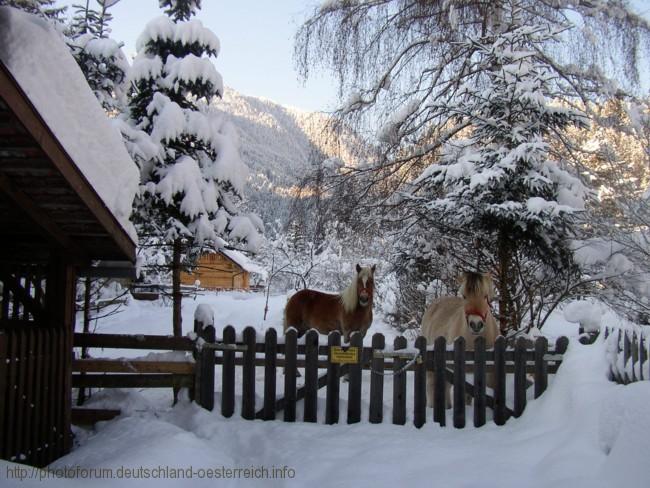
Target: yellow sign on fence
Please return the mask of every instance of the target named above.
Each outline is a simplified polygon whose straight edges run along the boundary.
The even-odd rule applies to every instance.
[[[349,347],[345,350],[339,346],[331,346],[330,349],[330,362],[338,364],[355,364],[359,362],[359,347]]]

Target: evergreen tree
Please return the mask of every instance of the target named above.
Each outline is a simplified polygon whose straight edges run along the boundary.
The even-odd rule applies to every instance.
[[[130,125],[136,129],[145,132],[151,142],[159,147],[157,156],[147,159],[141,157],[152,152],[144,151],[135,157],[141,169],[141,192],[136,201],[135,219],[144,248],[153,240],[160,240],[166,244],[168,264],[171,260],[174,304],[174,335],[181,335],[181,316],[180,269],[189,263],[204,245],[216,248],[237,244],[254,251],[260,243],[261,221],[252,215],[240,215],[237,206],[247,178],[247,171],[240,158],[235,129],[209,107],[209,103],[223,92],[222,79],[209,58],[217,56],[220,47],[218,38],[198,20],[191,18],[200,6],[200,2],[189,0],[161,1],[160,5],[168,15],[151,20],[137,41],[138,52],[130,74],[136,88],[129,101]]]
[[[109,23],[113,18],[108,9],[121,0],[96,0],[99,10],[90,8],[90,0],[86,0],[85,5],[74,5],[76,12],[68,31],[70,49],[86,78],[91,88],[107,113],[116,114],[124,111],[126,103],[127,76],[129,68],[129,64],[121,49],[122,45],[109,37],[110,32]]]
[[[7,5],[27,12],[31,14],[35,14],[48,19],[56,21],[60,20],[61,15],[64,13],[67,7],[58,7],[54,6],[56,0],[0,0],[0,6]]]
[[[472,83],[461,86],[451,110],[468,125],[467,136],[449,141],[443,147],[440,161],[426,169],[413,185],[418,189],[411,194],[422,213],[435,226],[443,226],[455,233],[466,231],[483,241],[499,267],[500,315],[512,328],[516,318],[512,296],[517,277],[515,270],[515,256],[522,256],[555,269],[571,269],[573,265],[570,239],[575,236],[575,213],[584,210],[587,189],[576,175],[568,170],[569,164],[551,151],[551,140],[571,127],[585,127],[587,116],[577,110],[559,105],[552,98],[557,76],[539,54],[541,44],[546,44],[560,33],[542,22],[536,26],[521,25],[518,8],[504,11],[504,31],[464,42],[476,51],[477,61],[472,70],[483,75]],[[468,239],[466,247],[474,247],[473,239]]]

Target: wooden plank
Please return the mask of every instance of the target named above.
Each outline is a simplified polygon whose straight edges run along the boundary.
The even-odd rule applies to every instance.
[[[406,372],[401,370],[405,365],[408,360],[401,358],[396,358],[393,363],[393,420],[393,424],[400,425],[405,425],[406,421],[406,403],[407,389]],[[398,336],[393,340],[394,351],[407,348],[407,343],[406,338],[402,336]]]
[[[275,420],[276,414],[275,406],[276,398],[276,370],[277,348],[277,332],[275,328],[271,328],[266,331],[265,338],[265,360],[263,414],[263,420]]]
[[[317,401],[318,379],[318,370],[317,366],[318,354],[318,332],[311,330],[307,332],[305,340],[306,349],[305,356],[305,365],[304,374],[305,378],[304,389],[304,411],[303,420],[306,422],[317,422]]]
[[[370,393],[369,418],[369,423],[382,423],[383,419],[383,396],[384,378],[383,374],[384,370],[384,358],[380,357],[373,357],[371,361],[372,368],[371,375]],[[385,339],[383,334],[379,333],[375,333],[372,338],[372,346],[373,350],[383,350],[385,347]]]
[[[453,392],[454,397],[453,402],[453,424],[455,428],[465,428],[465,416],[465,340],[462,336],[455,339],[454,344],[454,352],[455,356],[454,365],[453,383],[454,387]]]
[[[137,335],[115,334],[90,334],[74,333],[74,347],[86,347],[130,349],[145,349],[164,350],[193,351],[195,346],[194,341],[186,337],[163,336],[157,335]]]
[[[27,372],[27,335],[25,329],[21,329],[15,332],[19,338],[18,374],[17,381],[17,389],[15,401],[16,403],[16,409],[14,413],[14,417],[10,417],[10,421],[14,422],[16,433],[14,448],[14,455],[18,456],[24,454],[23,449],[25,446],[24,432],[23,430],[27,413],[27,405],[25,399]],[[16,458],[17,461],[22,461],[22,458]]]
[[[418,336],[415,341],[415,346],[419,351],[422,360],[414,365],[414,382],[413,386],[414,398],[414,426],[419,429],[426,423],[426,370],[427,346],[426,339],[422,336]]]
[[[446,426],[446,386],[445,363],[445,359],[446,341],[445,337],[440,336],[434,340],[434,402],[433,413],[434,421],[441,426]]]
[[[485,356],[486,342],[484,337],[480,336],[474,340],[474,387],[473,396],[474,400],[473,417],[473,422],[475,427],[482,427],[486,422],[486,369]]]
[[[191,388],[194,384],[194,375],[166,374],[101,374],[86,373],[72,375],[72,385],[76,388],[85,387],[108,388],[167,388],[171,387],[180,388]]]
[[[244,344],[249,348],[243,354],[244,358],[242,377],[242,411],[241,415],[245,419],[251,420],[255,419],[255,351],[254,347],[256,342],[256,332],[254,328],[250,327],[245,327],[243,334]]]
[[[357,347],[359,351],[359,362],[355,364],[348,364],[348,400],[347,423],[349,424],[361,422],[361,403],[362,381],[363,345],[363,337],[360,332],[356,331],[351,334],[350,341],[350,347]]]
[[[521,416],[526,406],[526,382],[525,359],[526,339],[520,336],[515,343],[515,363],[514,386],[514,416],[517,417]]]
[[[118,359],[77,359],[72,361],[72,371],[88,373],[93,372],[118,373],[160,373],[183,374],[194,374],[196,363],[192,362],[170,361],[152,361],[140,360]]]
[[[199,386],[195,389],[199,399],[199,405],[211,412],[214,408],[215,374],[215,350],[208,347],[200,349],[199,361],[196,367],[196,372],[200,379]],[[205,340],[207,344],[215,343],[215,329],[213,325],[203,326],[201,333],[201,337]]]
[[[50,455],[49,444],[51,426],[53,421],[52,409],[46,407],[51,405],[53,400],[52,395],[51,373],[52,369],[52,336],[50,328],[43,329],[43,356],[42,371],[43,391],[42,396],[45,407],[42,411],[43,418],[42,418],[40,438],[41,440],[41,450],[40,454],[39,465],[44,466],[50,463]]]
[[[27,463],[32,464],[35,462],[36,447],[33,443],[33,432],[36,414],[34,402],[34,386],[36,378],[36,358],[35,350],[36,346],[35,337],[35,331],[33,327],[28,329],[26,334],[27,342],[26,364],[22,366],[26,369],[25,398],[25,413],[24,426],[22,434],[23,442],[23,454]]]
[[[7,428],[5,424],[8,417],[4,416],[7,410],[7,404],[9,397],[8,389],[10,384],[8,376],[9,376],[9,369],[8,365],[11,361],[9,356],[8,345],[9,339],[6,331],[0,330],[0,395],[3,399],[0,403],[0,458],[6,459],[4,449],[7,444]]]
[[[544,359],[548,346],[547,338],[540,336],[535,341],[534,386],[534,398],[537,399],[544,393],[547,387],[548,383],[547,363]]]
[[[34,449],[33,463],[37,466],[41,466],[41,455],[44,448],[44,440],[42,437],[42,423],[44,412],[47,406],[43,401],[44,388],[43,384],[44,370],[44,330],[40,328],[36,330],[35,357],[35,374],[33,395],[34,413],[34,421],[32,431],[32,438],[31,442]]]
[[[285,334],[285,358],[284,381],[284,397],[285,402],[283,416],[284,422],[295,422],[296,418],[296,380],[297,374],[296,359],[297,331],[291,327]]]
[[[339,419],[339,404],[340,382],[339,378],[340,370],[340,365],[336,363],[332,362],[330,358],[327,370],[326,404],[325,419],[325,423],[329,425],[338,423]],[[341,336],[339,331],[332,331],[328,336],[328,345],[330,349],[341,345]]]
[[[235,402],[235,351],[225,349],[222,353],[223,362],[222,369],[222,397],[221,412],[223,416],[229,418],[234,414]],[[234,344],[236,341],[236,333],[233,326],[226,326],[223,331],[223,344]]]
[[[503,336],[499,336],[495,341],[494,350],[495,381],[494,390],[494,399],[495,403],[494,408],[494,422],[498,425],[503,425],[506,421],[506,384],[505,361],[504,355],[506,344],[505,338]]]
[[[100,421],[108,421],[113,419],[121,414],[121,410],[115,409],[102,409],[80,408],[72,408],[71,415],[72,423],[76,425],[91,426]]]

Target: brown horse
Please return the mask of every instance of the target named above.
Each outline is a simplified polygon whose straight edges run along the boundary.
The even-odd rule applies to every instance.
[[[484,336],[487,348],[493,347],[495,340],[499,334],[499,329],[490,308],[489,303],[495,293],[491,277],[487,274],[464,272],[461,281],[461,290],[462,297],[446,296],[433,301],[424,314],[421,325],[421,334],[426,338],[429,345],[433,344],[437,337],[443,336],[450,342],[461,336],[465,338],[467,350],[473,350],[475,337]],[[432,408],[434,401],[434,377],[433,372],[427,370],[427,405]],[[447,381],[445,390],[446,408],[451,408],[450,391],[450,385]],[[493,375],[487,374],[487,385],[493,386]]]
[[[362,267],[357,263],[355,277],[350,285],[338,295],[325,293],[308,289],[300,290],[289,299],[285,308],[284,319],[284,332],[290,327],[296,328],[299,337],[312,328],[324,334],[338,330],[343,334],[344,341],[348,343],[350,332],[360,331],[364,337],[372,322],[373,316],[372,310],[374,289],[374,276],[375,266],[369,267]]]

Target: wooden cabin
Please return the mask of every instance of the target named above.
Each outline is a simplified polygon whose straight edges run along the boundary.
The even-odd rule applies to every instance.
[[[258,265],[250,260],[240,252],[232,250],[222,250],[221,252],[205,253],[200,257],[195,268],[192,273],[181,273],[181,282],[185,285],[195,285],[198,280],[200,287],[210,290],[250,290],[253,285],[258,285],[266,276],[266,272]]]
[[[124,149],[110,143],[121,138],[110,124],[62,40],[42,20],[9,7],[0,7],[0,204],[0,458],[43,467],[70,451],[72,445],[71,422],[71,368],[75,314],[74,304],[76,277],[92,269],[93,275],[110,274],[110,267],[90,266],[100,260],[109,260],[118,266],[112,269],[132,269],[135,258],[135,245],[124,215],[119,215],[111,201],[110,180],[98,182],[104,175],[97,166],[111,163],[115,173],[129,172],[133,163]],[[81,144],[73,139],[91,136],[97,140]],[[111,160],[101,161],[101,155]]]

